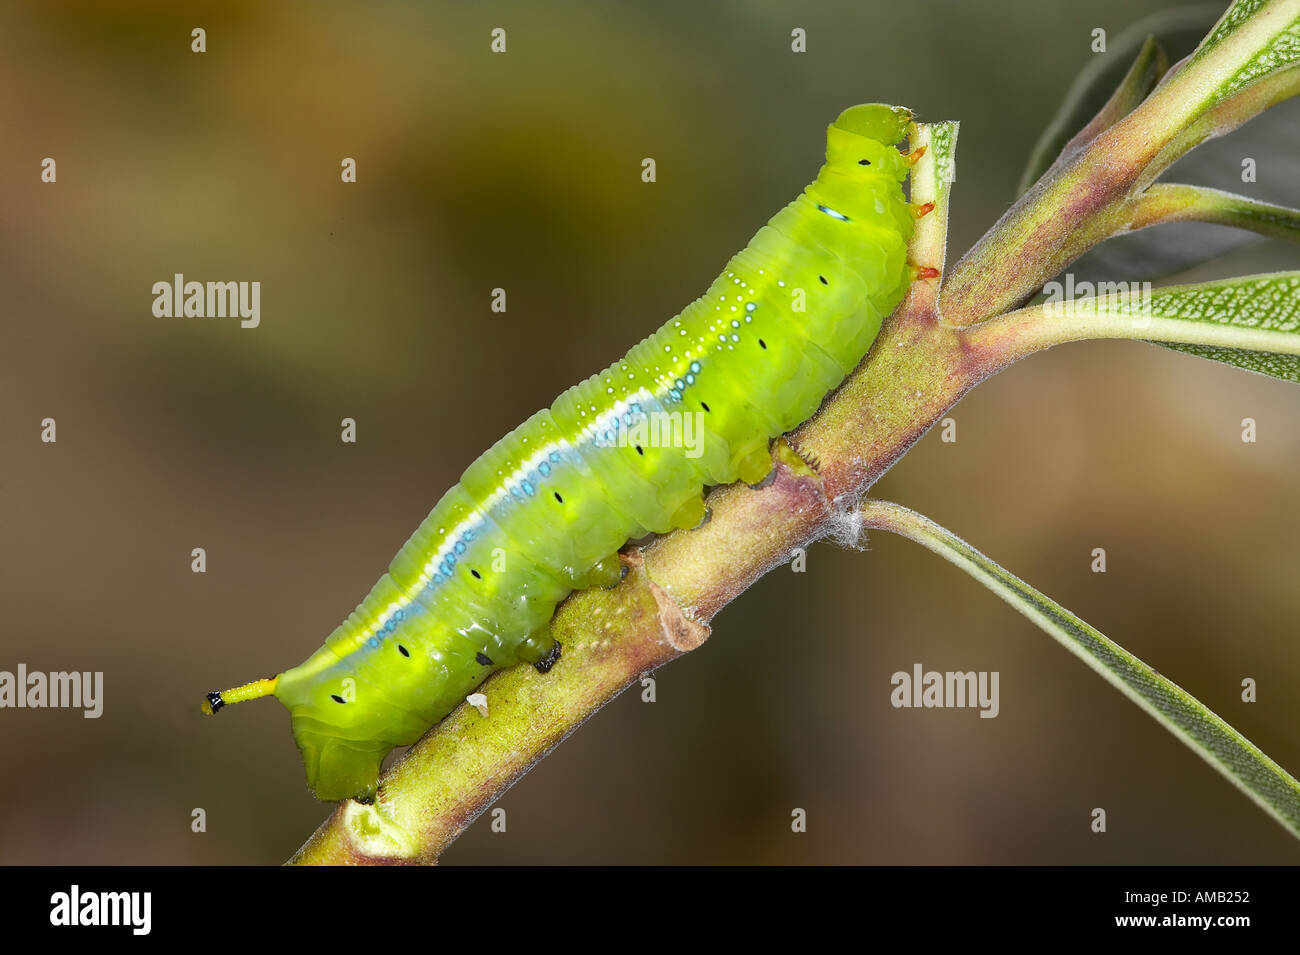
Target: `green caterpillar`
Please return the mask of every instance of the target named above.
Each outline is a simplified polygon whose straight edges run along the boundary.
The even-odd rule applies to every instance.
[[[917,155],[898,151],[913,118],[906,109],[870,103],[848,109],[828,128],[826,160],[815,181],[762,228],[701,297],[607,369],[566,391],[483,454],[434,507],[360,605],[305,662],[272,678],[207,696],[205,712],[272,693],[288,708],[310,786],[319,800],[373,797],[382,760],[393,747],[413,742],[444,717],[494,670],[527,661],[546,673],[561,651],[547,629],[555,607],[571,590],[613,585],[620,575],[617,550],[631,538],[697,526],[705,517],[704,486],[761,481],[772,468],[769,441],[809,418],[826,395],[859,363],[913,279],[938,273],[909,264],[905,256],[915,217],[931,209],[907,204],[901,185]]]

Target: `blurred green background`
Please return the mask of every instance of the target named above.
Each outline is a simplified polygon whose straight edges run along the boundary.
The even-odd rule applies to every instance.
[[[0,276],[7,300],[0,336],[1,668],[104,670],[104,717],[57,710],[0,710],[0,861],[8,863],[279,863],[326,815],[308,794],[284,710],[271,701],[204,720],[197,708],[204,691],[276,672],[303,659],[359,600],[444,489],[480,451],[564,388],[604,365],[694,298],[752,233],[817,173],[827,124],[846,105],[879,99],[962,124],[951,241],[954,259],[1006,209],[1031,146],[1090,52],[1093,27],[1116,33],[1164,1],[1031,2],[530,4],[51,2],[0,11]],[[1300,853],[1284,831],[1174,739],[995,597],[914,544],[875,534],[865,554],[818,544],[803,575],[779,569],[725,611],[705,647],[658,673],[657,703],[624,694],[503,797],[509,832],[494,835],[483,818],[445,855],[445,862],[842,863],[1296,863]],[[944,523],[1184,685],[1292,771],[1300,769],[1296,474],[1300,389],[1139,343],[1090,343],[1034,357],[984,385],[956,409],[957,443],[929,434],[875,489]],[[890,708],[890,674],[913,665],[1001,672],[1001,715]],[[192,279],[261,281],[262,324],[153,318],[151,285],[178,272]],[[1261,242],[1205,275],[1297,267],[1295,249]],[[1242,677],[1259,680],[1259,703],[1239,701]],[[491,28],[507,29],[508,54],[489,53]],[[1091,548],[1107,548],[1109,573],[1090,573]],[[38,182],[43,157],[57,158],[58,184]],[[1106,807],[1110,832],[1091,834],[1089,813]],[[340,183],[342,157],[357,159],[359,183]],[[338,440],[343,416],[359,422],[355,446]],[[791,808],[808,810],[808,833],[790,833]],[[38,440],[45,416],[57,418],[58,444]],[[192,27],[206,28],[208,53],[190,53]],[[808,31],[808,53],[789,52],[794,26]],[[1246,416],[1258,419],[1259,443],[1239,440]],[[207,574],[190,572],[190,550],[207,550]],[[508,290],[506,314],[488,309],[495,286]],[[645,156],[657,160],[658,182],[640,182]],[[193,809],[206,810],[207,832],[191,832]]]

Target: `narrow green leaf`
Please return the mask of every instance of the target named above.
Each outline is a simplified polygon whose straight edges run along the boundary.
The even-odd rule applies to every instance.
[[[1192,52],[1223,11],[1219,2],[1160,12],[1145,18],[1110,39],[1105,53],[1093,56],[1074,81],[1057,111],[1037,142],[1021,178],[1017,194],[1023,193],[1051,166],[1067,145],[1095,124],[1094,135],[1124,116],[1140,102],[1166,69],[1169,60],[1176,61]]]
[[[1222,15],[1212,31],[1207,35],[1203,43],[1198,46],[1197,54],[1202,55],[1220,44],[1266,4],[1267,0],[1235,0]]]
[[[1068,271],[1077,283],[1085,281],[1155,280],[1263,236],[1300,243],[1300,209],[1201,185],[1157,182],[1130,202],[1125,233],[1105,241],[1071,265]],[[1280,173],[1269,178],[1272,185],[1268,191],[1253,185],[1247,188],[1279,194],[1285,184],[1293,193],[1296,177],[1300,177],[1300,153],[1293,149],[1288,155],[1261,160]],[[1196,150],[1187,159],[1207,158],[1212,150]],[[1271,145],[1280,150],[1288,143],[1279,135]],[[1300,135],[1291,130],[1292,145],[1300,149]],[[1238,158],[1232,155],[1222,165],[1234,168]],[[1300,118],[1300,108],[1286,110]],[[1286,130],[1281,124],[1275,123],[1280,134]],[[1300,107],[1300,100],[1288,106]]]
[[[1069,266],[1076,280],[1156,280],[1179,273],[1248,244],[1261,242],[1259,235],[1291,240],[1297,235],[1295,213],[1289,206],[1300,202],[1300,99],[1277,105],[1231,135],[1207,141],[1181,158],[1168,172],[1188,185],[1157,182],[1135,198],[1135,230],[1105,240]],[[1180,197],[1170,190],[1205,190],[1185,214],[1141,219],[1172,198],[1189,198],[1193,193],[1186,192]],[[1267,173],[1256,182],[1242,182],[1242,164],[1245,156]],[[1240,199],[1241,205],[1226,204],[1216,207],[1208,201],[1212,193]],[[1167,222],[1158,229],[1141,228],[1156,221]]]
[[[1169,348],[1199,357],[1220,362],[1234,367],[1270,377],[1292,382],[1300,382],[1300,357],[1268,352],[1259,353],[1243,350],[1191,344],[1172,344],[1156,342]]]
[[[1300,91],[1300,3],[1295,0],[1244,0],[1232,4],[1198,45],[1194,28],[1206,20],[1206,7],[1180,12],[1163,24],[1159,18],[1139,24],[1111,42],[1111,52],[1133,44],[1136,29],[1147,27],[1174,60],[1196,47],[1193,53],[1170,70],[1161,85],[1180,85],[1180,94],[1164,100],[1162,110],[1179,127],[1134,184],[1138,193],[1175,165],[1178,178],[1205,186],[1239,189],[1242,158],[1247,157],[1268,173],[1246,189],[1258,202],[1291,203],[1299,161],[1297,111],[1278,106]],[[1256,239],[1248,234],[1192,223],[1177,224],[1154,233],[1141,231],[1117,236],[1090,250],[1070,268],[1078,280],[1156,278],[1180,272]],[[1079,127],[1083,91],[1074,91],[1040,143],[1030,170],[1046,168],[1048,144],[1063,142],[1063,128]],[[1106,73],[1100,56],[1076,81],[1076,87],[1092,87],[1088,94],[1096,104],[1104,83],[1119,75],[1117,62]],[[1126,84],[1137,89],[1131,72],[1114,96],[1121,97]],[[1267,110],[1267,117],[1247,122]],[[1162,135],[1153,127],[1151,136]]]
[[[1145,302],[1141,296],[1110,297],[1092,303],[1099,315],[1121,315],[1210,325],[1223,344],[1155,341],[1166,347],[1286,381],[1300,383],[1300,273],[1292,272],[1224,280],[1155,290]],[[1283,351],[1269,350],[1269,342],[1282,347]]]
[[[1218,103],[1268,74],[1300,63],[1300,18],[1289,5],[1267,0],[1236,0],[1193,55],[1193,61],[1208,56],[1244,28],[1256,28],[1262,37],[1254,53],[1245,63],[1228,73],[1209,94],[1207,107]],[[1274,14],[1277,18],[1271,27],[1261,14]]]
[[[892,503],[867,500],[862,509],[865,526],[895,532],[922,545],[967,572],[1087,664],[1228,779],[1296,837],[1300,839],[1300,782],[1201,702],[1129,652],[947,530],[914,511]]]
[[[1150,290],[1140,283],[1049,283],[1047,297],[1042,302],[986,323],[985,334],[993,338],[1009,333],[1017,342],[1010,351],[1023,355],[1055,344],[1085,339],[1116,338],[1142,340],[1290,382],[1300,383],[1300,272],[1279,272]]]
[[[1300,210],[1254,199],[1224,191],[1193,185],[1156,183],[1134,201],[1130,227],[1136,229],[1177,221],[1194,221],[1231,226],[1290,241],[1300,241]]]
[[[1191,56],[1171,72],[1163,93],[1177,91],[1172,103],[1165,102],[1166,115],[1171,119],[1177,116],[1178,130],[1146,168],[1136,184],[1139,189],[1149,185],[1176,160],[1205,140],[1228,133],[1275,104],[1300,93],[1300,0],[1237,0]]]

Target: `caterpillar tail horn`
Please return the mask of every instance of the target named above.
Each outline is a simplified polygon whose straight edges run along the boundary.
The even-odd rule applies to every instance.
[[[257,699],[274,694],[278,677],[254,681],[231,689],[218,692],[209,692],[201,706],[203,713],[212,715],[226,705]]]

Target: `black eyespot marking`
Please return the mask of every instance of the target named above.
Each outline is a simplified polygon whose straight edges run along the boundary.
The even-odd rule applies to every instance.
[[[636,445],[636,450],[638,454],[644,456],[644,450],[640,445]]]
[[[494,664],[491,658],[481,651],[476,653],[476,660],[480,665],[487,666],[493,666]]]
[[[399,644],[397,648],[401,654],[405,657],[410,657],[409,651],[403,646]]]
[[[482,579],[481,575],[476,569],[471,569],[471,573],[474,578],[478,579]]]
[[[819,275],[818,277],[820,281],[823,285],[829,285],[828,280],[823,276]]]
[[[767,345],[763,339],[759,339],[758,342],[761,348],[765,350],[767,349]]]
[[[340,696],[336,694],[332,694],[331,699],[340,704],[344,704],[345,700]]]
[[[701,406],[705,412],[710,412],[710,408],[706,402],[701,401]]]
[[[558,503],[563,504],[564,502],[562,496],[557,492],[553,492],[554,498]]]
[[[214,691],[207,694],[207,699],[210,710],[214,714],[225,705],[225,703],[219,692]]]
[[[870,161],[866,159],[862,159],[858,161],[859,166],[860,165],[868,166],[871,165]]]

